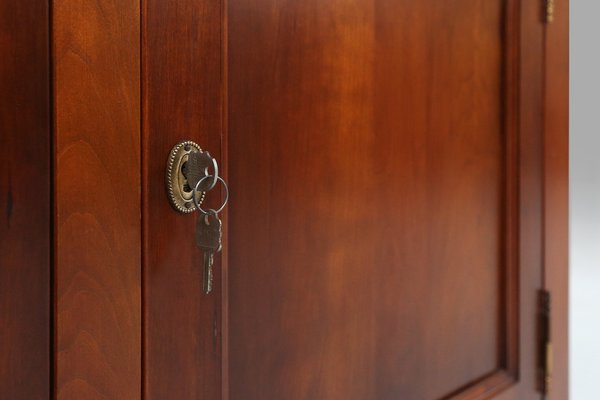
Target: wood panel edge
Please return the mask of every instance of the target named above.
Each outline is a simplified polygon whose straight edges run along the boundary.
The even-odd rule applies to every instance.
[[[545,52],[546,56],[545,71],[544,158],[544,219],[545,223],[544,240],[545,288],[551,293],[551,331],[550,338],[553,350],[552,376],[547,399],[552,400],[564,400],[569,398],[568,321],[569,276],[568,272],[569,194],[569,0],[555,0],[554,21],[546,25]]]
[[[481,400],[490,399],[512,386],[518,381],[513,374],[505,370],[498,370],[467,386],[454,394],[452,394],[442,400]]]

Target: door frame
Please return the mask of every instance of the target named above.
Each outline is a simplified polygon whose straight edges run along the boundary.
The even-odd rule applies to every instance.
[[[569,295],[569,175],[569,0],[553,0],[553,21],[546,24],[545,35],[545,79],[544,118],[544,263],[544,285],[551,295],[551,307],[550,311],[551,329],[550,335],[553,351],[553,364],[552,379],[548,400],[561,400],[569,398],[569,351],[568,347]]]

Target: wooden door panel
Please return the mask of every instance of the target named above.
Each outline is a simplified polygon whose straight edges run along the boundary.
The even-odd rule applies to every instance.
[[[249,1],[229,1],[228,28],[228,178],[234,191],[229,212],[229,387],[231,398],[336,398],[357,399],[471,397],[485,390],[489,396],[515,380],[517,275],[515,268],[517,202],[515,101],[510,97],[516,85],[513,29],[517,24],[517,6],[512,2],[464,1],[459,3],[367,1]]]
[[[542,28],[537,2],[464,0],[450,4],[428,1],[341,0],[321,1],[251,0],[164,2],[143,1],[143,33],[144,275],[144,389],[146,398],[317,399],[535,399],[535,340],[536,292],[541,283],[541,106]],[[217,263],[217,291],[207,297],[200,292],[200,255],[190,235],[196,217],[176,214],[167,204],[163,184],[164,165],[171,146],[184,139],[194,140],[218,157],[232,194],[225,218],[225,248]]]

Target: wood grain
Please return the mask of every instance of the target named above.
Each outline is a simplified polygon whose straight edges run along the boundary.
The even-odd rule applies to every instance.
[[[234,195],[230,201],[228,258],[229,290],[229,389],[231,398],[348,398],[489,398],[521,378],[503,395],[521,399],[540,398],[535,392],[535,354],[519,355],[519,348],[535,348],[535,293],[541,282],[541,106],[542,26],[534,3],[466,1],[441,6],[432,2],[340,1],[321,2],[251,1],[238,0],[228,5],[228,175]],[[507,37],[506,17],[518,34]],[[507,80],[506,67],[517,66]]]
[[[140,10],[138,1],[89,0],[76,2],[60,0],[53,2],[53,59],[54,63],[55,173],[56,218],[55,233],[56,259],[56,399],[123,399],[132,400],[141,398],[141,326],[140,249],[141,245],[140,198]]]
[[[537,2],[466,2],[460,7],[435,8],[429,3],[343,2],[228,1],[225,16],[217,3],[147,1],[143,3],[144,233],[144,389],[146,398],[349,398],[540,399],[535,387],[536,294],[542,282],[542,184],[543,28]],[[229,282],[212,297],[201,296],[198,254],[189,236],[195,218],[174,214],[163,194],[164,158],[175,142],[192,138],[214,154],[221,153],[233,193],[226,232]],[[229,131],[222,137],[224,110]],[[220,53],[225,38],[227,54]]]
[[[170,207],[164,184],[166,160],[172,147],[182,140],[193,140],[218,159],[220,166],[224,166],[221,147],[223,104],[222,55],[222,0],[144,0],[143,5],[144,26],[143,39],[143,164],[144,187],[143,191],[144,227],[144,329],[145,335],[144,358],[144,398],[148,400],[175,399],[179,400],[216,399],[221,398],[221,280],[220,255],[215,256],[215,271],[214,290],[209,296],[202,293],[201,251],[195,246],[194,235],[196,215],[180,215]],[[219,200],[218,190],[214,190],[207,201],[215,205]]]
[[[49,13],[47,1],[0,1],[0,8],[0,110],[0,344],[0,398],[15,400],[37,400],[48,399],[50,395],[50,292],[51,181],[50,158],[51,153],[50,112]]]
[[[545,171],[544,185],[545,193],[544,215],[545,219],[545,244],[544,249],[545,285],[552,295],[552,308],[551,313],[552,327],[551,335],[554,351],[554,367],[549,400],[561,400],[568,399],[569,388],[568,375],[569,364],[568,349],[568,311],[569,301],[568,255],[569,179],[569,0],[556,0],[555,5],[555,18],[553,23],[547,25],[545,49],[546,53],[545,88],[545,135],[544,139],[545,153],[544,157]]]

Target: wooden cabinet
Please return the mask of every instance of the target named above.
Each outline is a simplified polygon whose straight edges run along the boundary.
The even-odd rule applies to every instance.
[[[20,24],[3,25],[2,50],[15,56],[2,62],[2,175],[0,200],[4,210],[0,279],[0,392],[12,399],[230,399],[235,400],[274,399],[516,399],[544,399],[546,342],[552,339],[556,363],[548,399],[567,399],[566,325],[567,141],[567,3],[556,0],[554,23],[544,21],[539,1],[463,0],[452,2],[372,0],[223,0],[54,1],[50,9],[30,0],[28,9],[2,1],[2,20],[28,19],[37,29],[27,33]],[[196,213],[182,214],[172,209],[165,191],[165,166],[172,146],[191,139],[215,156],[230,190],[230,202],[222,214],[224,250],[215,257],[215,288],[210,295],[202,292],[202,251],[194,245]],[[223,191],[208,192],[207,207],[222,201]],[[551,308],[539,303],[544,293],[550,293]]]

